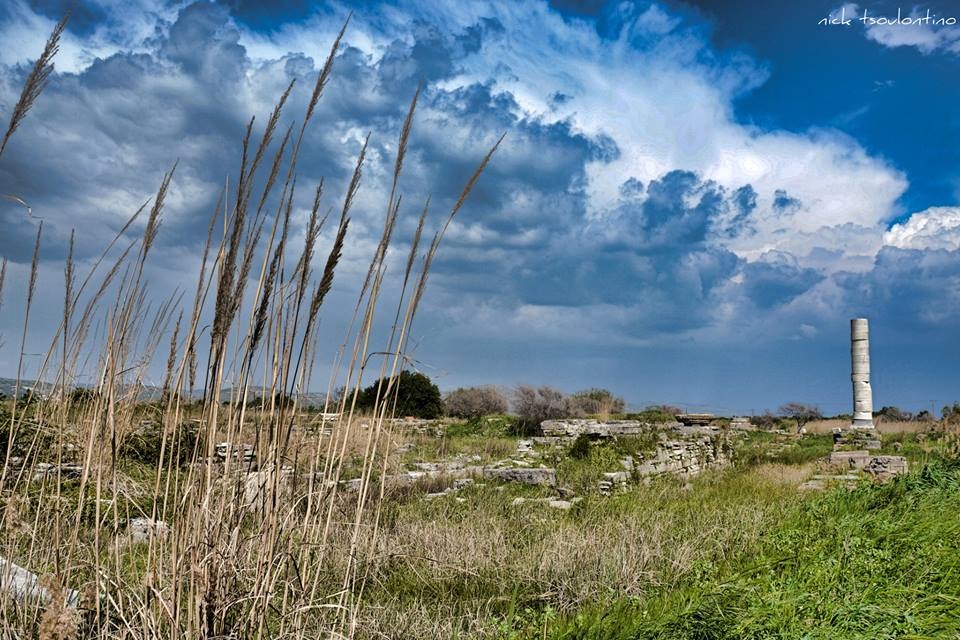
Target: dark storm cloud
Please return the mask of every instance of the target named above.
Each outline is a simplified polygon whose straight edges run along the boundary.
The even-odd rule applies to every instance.
[[[882,317],[891,324],[925,330],[953,328],[960,318],[960,250],[925,250],[907,249],[885,246],[878,252],[872,269],[863,273],[837,273],[834,278],[847,294],[850,306],[856,311]]]
[[[743,293],[761,307],[779,306],[807,290],[820,279],[801,269],[792,275],[784,265],[764,263],[762,269],[745,271],[745,262],[716,241],[744,231],[755,204],[755,194],[749,184],[730,191],[691,172],[673,171],[652,182],[645,190],[638,180],[629,180],[620,188],[620,202],[608,216],[599,220],[586,215],[583,200],[570,193],[562,207],[543,212],[534,220],[518,222],[510,237],[551,227],[558,218],[565,222],[530,244],[507,243],[502,237],[485,239],[484,246],[508,249],[498,253],[452,251],[443,261],[441,273],[470,283],[470,290],[495,292],[520,304],[576,308],[597,305],[628,306],[634,308],[634,319],[627,324],[627,330],[639,336],[655,332],[678,332],[710,325],[732,278],[741,272],[747,277]],[[776,291],[777,281],[784,285],[784,291]],[[582,149],[585,159],[590,149]]]
[[[760,260],[746,264],[743,269],[744,281],[742,287],[755,305],[762,309],[769,309],[786,303],[804,293],[826,278],[814,269],[800,267],[793,256],[779,251],[770,251],[763,255]]]

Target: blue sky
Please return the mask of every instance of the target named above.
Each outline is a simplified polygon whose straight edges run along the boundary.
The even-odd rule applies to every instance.
[[[21,195],[46,222],[37,329],[27,352],[37,353],[60,315],[58,291],[66,238],[77,228],[79,258],[88,261],[156,186],[174,158],[180,161],[150,276],[159,296],[193,279],[210,209],[233,164],[244,124],[251,114],[263,119],[290,78],[299,79],[288,114],[298,114],[334,35],[349,12],[354,14],[300,166],[308,183],[325,177],[332,193],[340,193],[365,132],[372,131],[371,162],[361,187],[353,234],[325,322],[333,342],[375,244],[395,141],[407,103],[419,81],[426,83],[404,182],[402,233],[412,231],[421,201],[432,195],[438,211],[450,203],[480,156],[505,131],[508,137],[441,251],[415,334],[418,360],[443,389],[472,384],[552,384],[568,391],[593,386],[610,387],[636,406],[660,401],[720,413],[758,412],[791,401],[813,402],[831,414],[849,410],[848,319],[863,314],[872,322],[875,403],[917,410],[959,400],[956,329],[960,314],[960,84],[960,27],[922,24],[819,26],[829,15],[897,16],[896,3],[698,1],[594,2],[198,2],[96,0],[78,3],[50,86],[0,162],[1,192]],[[7,0],[0,9],[0,108],[8,114],[27,69],[66,3],[56,0]],[[21,293],[36,223],[9,202],[0,206],[0,253],[12,260],[1,323],[0,370],[15,368]],[[960,17],[960,3],[902,6],[902,16]],[[296,213],[302,227],[307,202]]]

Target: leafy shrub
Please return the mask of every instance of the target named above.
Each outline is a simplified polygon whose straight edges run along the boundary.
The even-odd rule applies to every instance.
[[[391,393],[396,393],[396,415],[432,419],[440,417],[443,412],[443,400],[438,387],[424,374],[417,372],[401,371],[394,384]],[[374,409],[376,404],[379,383],[375,382],[361,391],[357,399],[357,409],[370,411]],[[388,379],[384,379],[380,392],[382,396],[387,387]]]
[[[447,415],[460,418],[471,419],[493,414],[501,414],[506,412],[508,408],[508,401],[501,392],[495,388],[490,386],[482,387],[459,388],[446,396],[444,402]]]
[[[599,388],[592,388],[575,393],[570,398],[570,406],[574,415],[601,415],[618,414],[624,411],[625,404],[623,399],[616,397],[610,390]]]
[[[897,422],[902,422],[911,421],[915,419],[914,415],[911,412],[903,410],[895,406],[884,406],[878,411],[874,411],[874,416],[883,418],[888,421]]]
[[[533,435],[539,433],[541,423],[546,420],[557,419],[569,416],[571,412],[570,404],[568,398],[560,391],[548,386],[543,386],[536,388],[526,385],[522,385],[517,388],[515,398],[515,408],[518,418],[517,429],[520,435]]]
[[[583,459],[589,456],[590,452],[590,438],[585,434],[579,434],[576,438],[570,448],[568,454],[571,458],[578,459]]]
[[[765,411],[762,415],[751,417],[751,423],[763,430],[775,430],[783,427],[781,418],[774,415],[769,411]]]

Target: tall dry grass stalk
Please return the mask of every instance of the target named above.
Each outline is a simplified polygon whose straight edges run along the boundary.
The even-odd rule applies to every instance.
[[[397,375],[410,361],[410,332],[439,244],[500,142],[486,154],[426,250],[420,250],[430,204],[424,204],[408,252],[389,335],[379,336],[375,329],[390,264],[388,256],[401,211],[400,183],[421,88],[417,87],[402,126],[381,236],[371,260],[350,322],[332,366],[328,390],[342,383],[347,391],[336,400],[328,393],[323,413],[336,412],[341,418],[311,430],[311,417],[299,404],[308,389],[321,336],[319,323],[349,239],[351,212],[362,182],[367,140],[360,149],[319,274],[313,269],[328,211],[323,181],[315,185],[302,247],[292,247],[299,155],[304,136],[333,70],[345,23],[319,73],[297,135],[291,125],[278,135],[293,84],[288,85],[256,140],[254,119],[246,126],[232,190],[227,182],[212,213],[189,310],[182,306],[183,291],[153,301],[148,282],[149,266],[175,167],[163,176],[155,196],[129,219],[81,279],[77,277],[72,234],[65,262],[63,317],[34,376],[55,379],[54,392],[39,401],[14,399],[9,415],[1,415],[6,456],[1,487],[6,507],[0,537],[0,555],[49,577],[53,602],[0,605],[3,628],[24,636],[54,633],[63,637],[157,638],[350,637],[357,633],[368,569],[358,560],[374,550],[381,519]],[[17,105],[4,145],[44,86],[64,23],[56,28]],[[38,229],[25,308],[17,396],[40,261],[41,225]],[[160,344],[167,344],[159,396],[145,403],[141,392]],[[358,416],[357,395],[372,379],[378,382],[378,403],[370,416]],[[342,480],[349,461],[360,473],[358,491],[346,493]],[[63,594],[67,588],[81,593],[77,615],[64,613]],[[142,234],[136,237],[134,224],[146,212]],[[5,259],[0,270],[0,294],[6,272]]]
[[[43,51],[28,75],[20,96],[11,114],[7,129],[0,145],[0,154],[1,156],[13,134],[20,125],[45,87],[53,70],[53,59],[59,50],[59,42],[70,15],[66,14],[56,25],[47,41]]]

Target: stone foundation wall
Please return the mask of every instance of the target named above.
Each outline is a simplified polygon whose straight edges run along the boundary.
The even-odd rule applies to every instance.
[[[686,426],[680,423],[652,423],[628,420],[617,420],[601,421],[590,419],[547,420],[541,423],[543,437],[533,439],[542,444],[558,444],[583,435],[593,438],[603,438],[659,435],[660,441],[653,452],[634,455],[623,460],[623,465],[629,476],[638,480],[668,474],[690,477],[699,473],[703,470],[723,467],[731,463],[731,449],[728,443],[729,434],[714,426]],[[619,484],[618,479],[607,479],[614,485]]]
[[[621,435],[640,435],[650,433],[658,430],[674,428],[682,426],[679,422],[659,424],[628,420],[617,420],[601,421],[590,419],[568,419],[564,420],[549,420],[541,422],[541,429],[545,437],[563,437],[574,438],[582,434],[597,437],[609,437]]]
[[[703,470],[721,468],[731,463],[730,447],[724,436],[704,436],[696,438],[669,440],[661,443],[655,452],[634,456],[632,473],[635,477],[646,478],[669,474],[690,477],[697,475]]]

